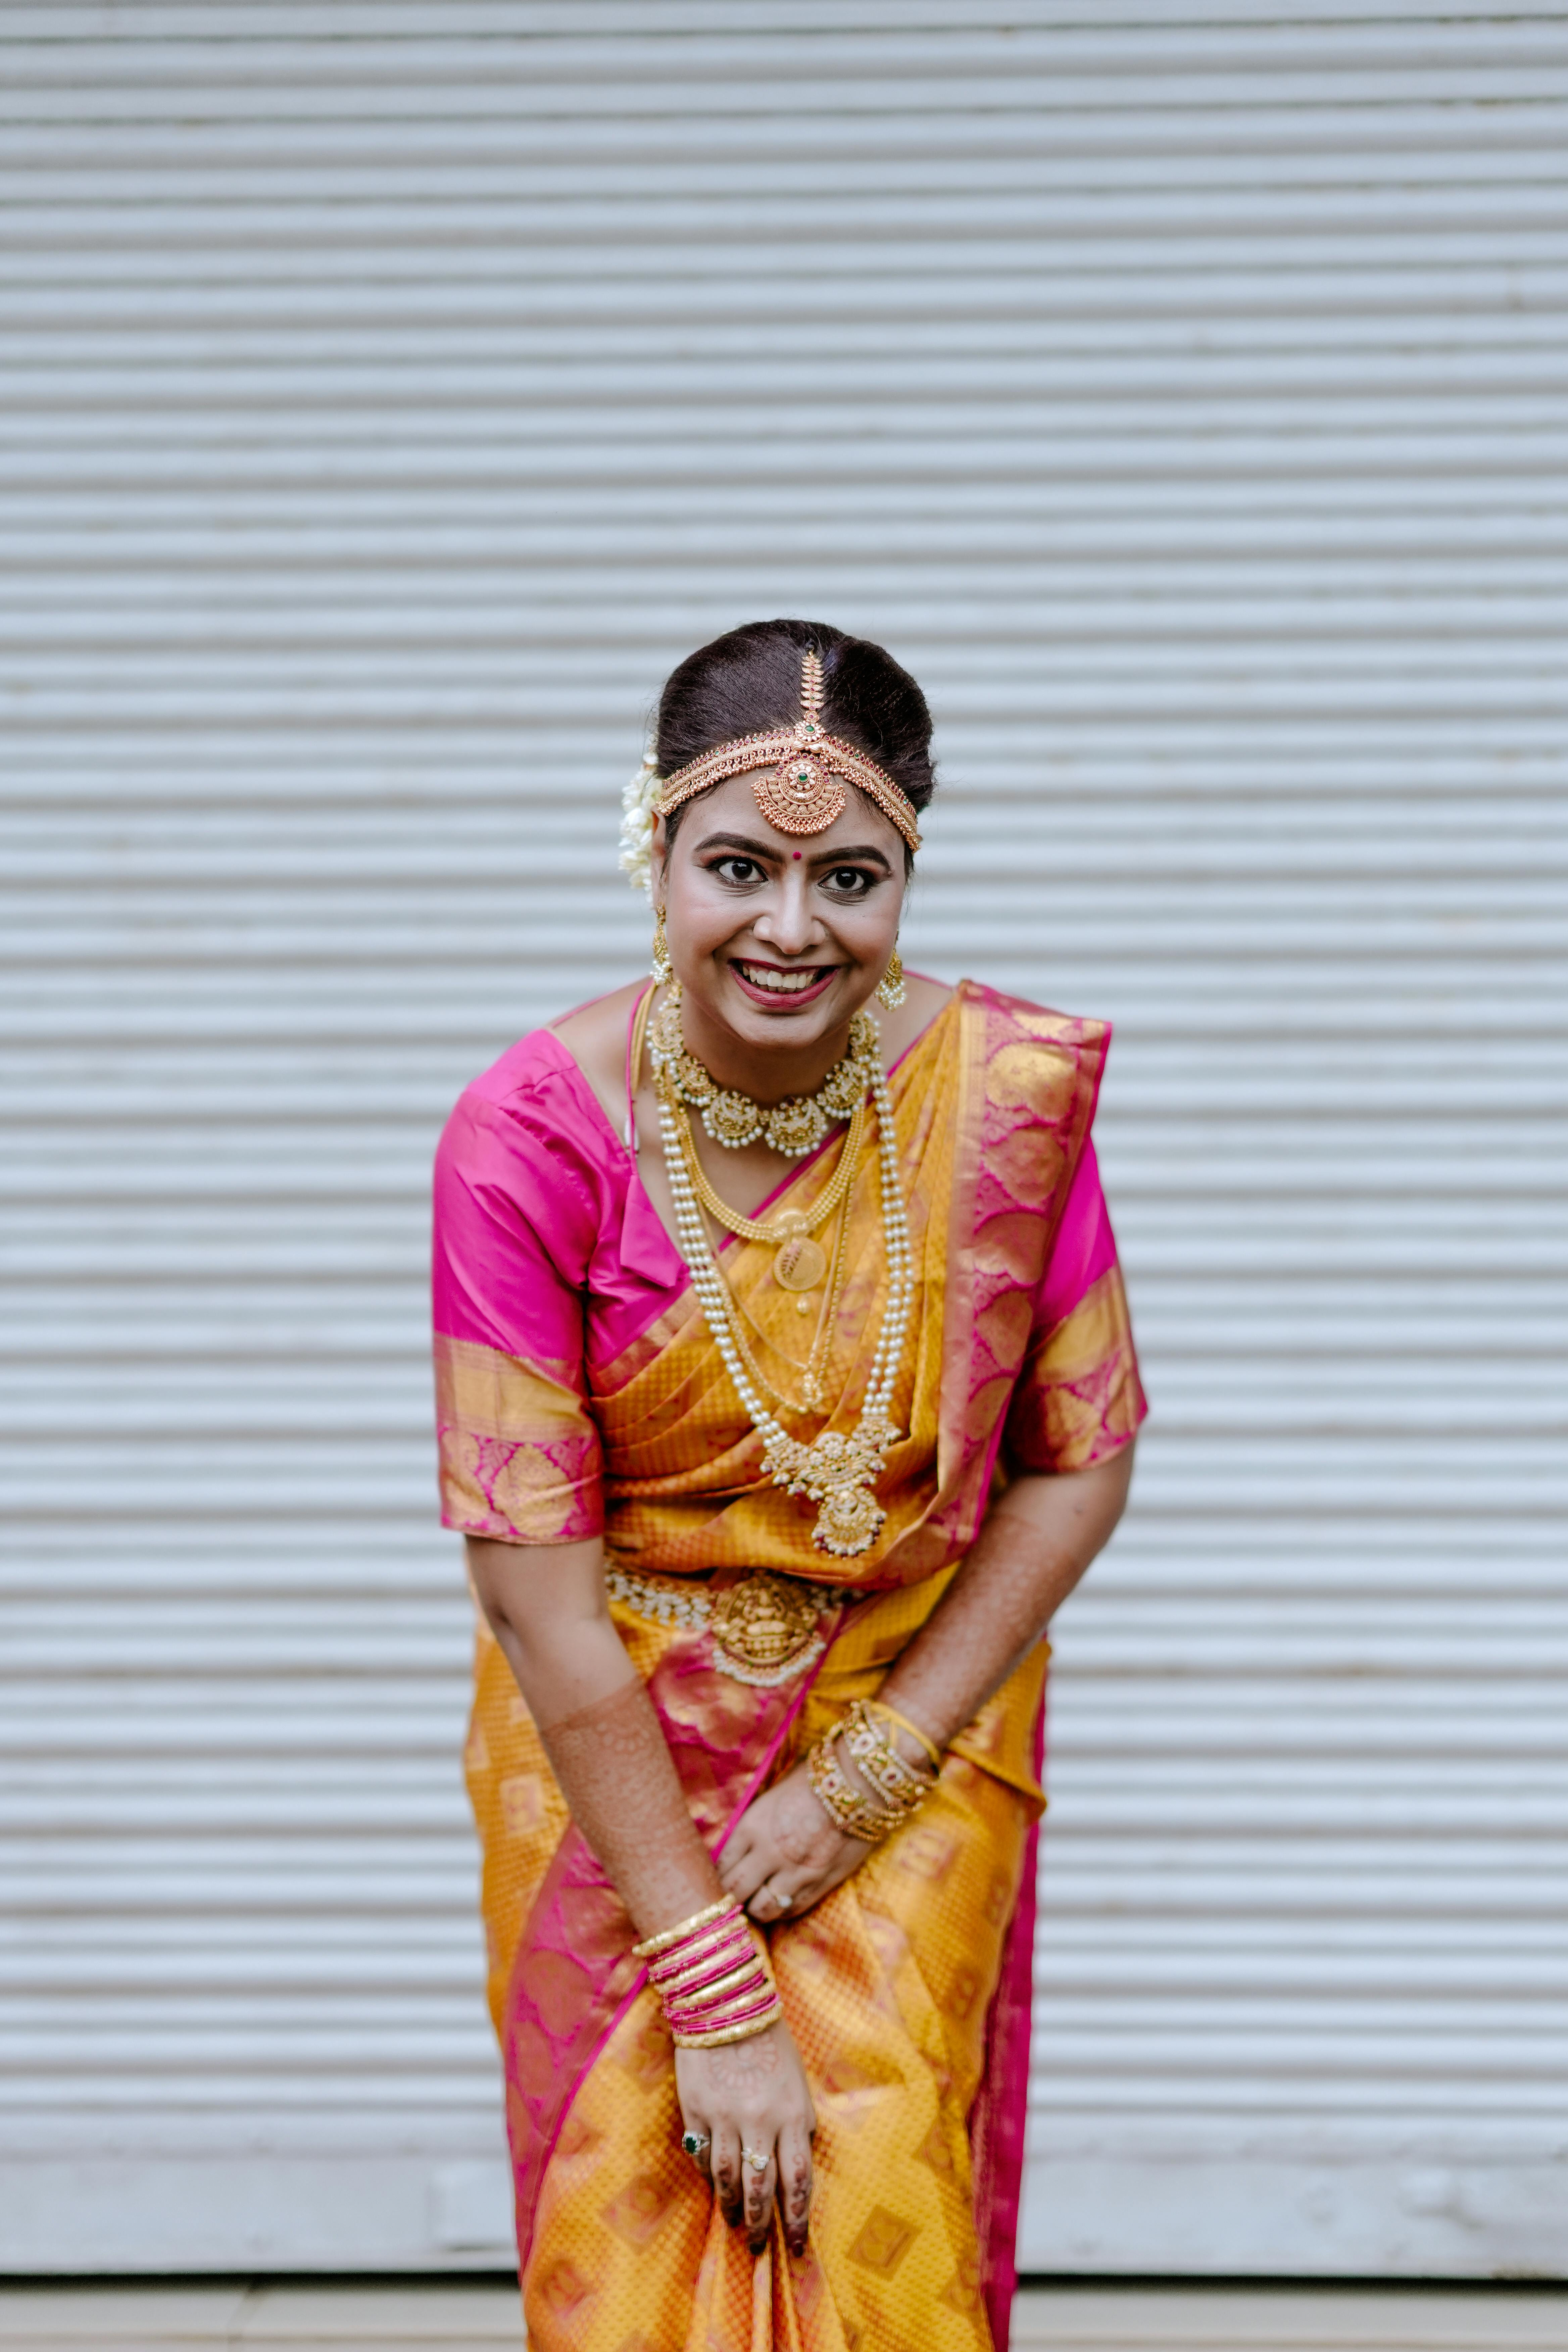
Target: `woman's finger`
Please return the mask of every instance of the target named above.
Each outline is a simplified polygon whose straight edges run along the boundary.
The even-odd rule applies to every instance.
[[[771,1874],[773,1856],[752,1844],[748,1843],[732,1851],[727,1849],[719,1864],[721,1881],[728,1894],[746,1904]]]
[[[798,2258],[806,2247],[813,2179],[811,2147],[807,2130],[804,2123],[789,2123],[780,2132],[777,2147],[778,2199],[789,2252]]]
[[[751,2139],[742,2139],[741,2150],[745,2227],[752,2253],[760,2254],[768,2243],[777,2179],[772,2132],[752,2125]]]
[[[733,2226],[740,2221],[742,2210],[742,2175],[745,2168],[741,2160],[739,2134],[731,2125],[717,2124],[712,2127],[712,2145],[710,2152],[711,2175],[716,2197],[727,2222]]]
[[[683,2113],[683,2127],[681,2144],[683,2152],[704,2175],[711,2176],[712,2134],[706,2122]]]
[[[761,1920],[772,1920],[784,1916],[790,1908],[794,1899],[793,1887],[773,1874],[756,1889],[747,1906],[752,1916]]]

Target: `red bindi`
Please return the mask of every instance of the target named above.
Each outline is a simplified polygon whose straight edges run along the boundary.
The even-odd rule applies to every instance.
[[[795,861],[799,862],[802,853],[797,851],[792,854]]]

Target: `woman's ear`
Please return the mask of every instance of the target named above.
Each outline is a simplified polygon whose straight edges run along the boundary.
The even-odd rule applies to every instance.
[[[668,847],[665,818],[662,814],[657,814],[654,819],[649,852],[651,893],[656,908],[664,902],[668,856]]]

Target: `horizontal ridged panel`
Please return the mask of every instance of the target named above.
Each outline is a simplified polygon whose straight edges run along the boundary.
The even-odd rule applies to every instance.
[[[888,640],[930,691],[944,782],[906,936],[912,960],[1117,1020],[1099,1133],[1155,1407],[1129,1525],[1058,1628],[1025,2259],[1043,2268],[1560,2270],[1568,1619],[1561,1588],[1568,1089],[1563,646],[1568,609],[1568,20],[1560,7],[1146,5],[1113,16],[1034,0],[994,22],[933,1],[361,0],[201,5],[10,7],[0,21],[0,475],[9,526],[0,553],[1,1199],[0,1496],[9,1517],[0,1719],[0,2047],[18,2086],[0,2148],[18,2184],[131,2156],[168,2218],[132,2230],[122,2176],[47,2206],[46,2262],[465,2263],[506,2227],[471,1849],[458,1772],[469,1629],[459,1560],[433,1527],[422,1287],[429,1151],[458,1087],[517,1033],[634,970],[647,925],[613,871],[616,795],[668,663],[749,611],[817,611]]]

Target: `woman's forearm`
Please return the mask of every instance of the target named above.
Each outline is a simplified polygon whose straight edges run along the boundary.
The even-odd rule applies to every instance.
[[[998,1501],[939,1605],[885,1680],[882,1695],[942,1746],[962,1730],[1041,1637],[1051,1619],[1108,1539],[1122,1512],[1131,1478],[1132,1447],[1081,1473],[1021,1478]],[[901,1741],[913,1762],[916,1749]]]
[[[604,1605],[603,1555],[597,1544],[525,1548],[469,1539],[468,1554],[476,1591],[531,1714],[574,1822],[611,1878],[640,1937],[657,1933],[716,1900],[721,1889],[713,1863],[695,1829],[658,1720]]]

